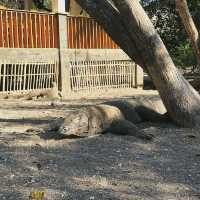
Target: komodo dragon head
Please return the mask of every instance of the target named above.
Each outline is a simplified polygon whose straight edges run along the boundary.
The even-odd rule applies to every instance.
[[[88,133],[89,122],[87,114],[85,112],[81,112],[77,111],[78,112],[73,112],[71,113],[65,118],[58,131],[59,134],[62,134],[68,136],[74,135],[75,136],[83,136]]]

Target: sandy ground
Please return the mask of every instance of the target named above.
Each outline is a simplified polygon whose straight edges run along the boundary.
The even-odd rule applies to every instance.
[[[0,200],[24,200],[29,198],[31,192],[44,192],[44,199],[49,200],[162,200],[193,200],[200,199],[200,136],[198,130],[186,129],[179,128],[171,124],[159,124],[145,123],[138,125],[144,130],[155,135],[154,141],[150,142],[145,142],[134,137],[130,136],[119,136],[111,134],[107,134],[91,138],[79,139],[55,139],[53,134],[41,134],[34,130],[43,127],[69,112],[85,104],[92,104],[97,102],[84,100],[78,101],[54,102],[42,100],[36,101],[10,100],[0,100],[0,180],[1,184],[0,191]]]

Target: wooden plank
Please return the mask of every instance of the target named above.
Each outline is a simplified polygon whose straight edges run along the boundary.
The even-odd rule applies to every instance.
[[[3,44],[3,25],[2,12],[4,11],[0,10],[0,47],[1,47],[5,46]]]
[[[49,43],[50,37],[49,31],[50,33],[49,28],[49,15],[45,15],[44,17],[45,21],[45,32],[46,44],[46,48],[49,48],[50,46],[50,41]]]
[[[54,35],[53,34],[53,23],[52,25],[53,21],[52,15],[49,15],[49,48],[53,48]]]
[[[77,22],[77,18],[75,17],[74,16],[73,21],[74,25],[73,23],[74,33],[74,46],[75,44],[74,48],[77,49],[78,47],[78,43],[79,43],[77,39],[78,35],[78,31]]]
[[[76,18],[77,28],[77,32],[76,36],[77,40],[77,49],[80,49],[82,45],[82,39],[81,35],[82,37],[81,28],[80,17],[78,17]]]
[[[45,22],[45,16],[43,15],[41,15],[41,20],[40,21],[41,25],[40,23],[41,29],[41,39],[42,43],[41,47],[44,48],[46,48],[46,44],[45,40],[46,42],[45,33],[45,26],[44,28]]]
[[[87,49],[88,47],[88,41],[87,43],[88,39],[88,33],[87,22],[87,18],[83,18],[83,22],[84,32],[84,43],[83,48]]]
[[[35,14],[34,17],[35,27],[34,25],[35,29],[35,47],[38,48],[38,23],[37,18],[38,20],[38,14]]]
[[[71,17],[67,17],[67,34],[68,44],[68,48],[72,48],[72,26]]]
[[[29,12],[27,15],[27,26],[28,32],[27,30],[28,38],[28,48],[32,48],[32,26],[31,19],[31,15]]]
[[[75,22],[74,18],[71,17],[70,19],[71,21],[71,28],[72,38],[71,43],[72,41],[71,46],[71,48],[75,48],[75,42],[76,44],[75,39],[75,29],[74,20]]]
[[[95,38],[94,42],[96,42],[94,44],[96,45],[93,47],[99,49],[100,47],[100,42],[101,38],[100,33],[100,29],[99,25],[95,22],[94,24],[95,34]]]
[[[7,47],[10,48],[10,42],[9,38],[10,40],[9,35],[9,24],[10,26],[9,21],[9,13],[6,9],[5,13],[6,11],[6,27],[7,31],[6,29],[7,35],[6,33],[7,43]]]
[[[38,48],[42,48],[42,33],[41,28],[42,30],[41,25],[41,16],[39,13],[38,18]]]
[[[6,12],[4,12],[2,13],[3,25],[3,31],[4,43],[3,47],[8,47],[8,41],[7,34],[8,36],[7,29],[7,16]]]
[[[23,49],[25,45],[24,42],[24,28],[23,19],[24,15],[23,17],[23,12],[20,12],[20,21],[21,35],[21,46]],[[25,34],[26,34],[26,33],[25,32]]]
[[[82,17],[78,17],[77,20],[78,32],[77,39],[78,43],[78,47],[76,48],[81,49],[83,48],[83,35],[82,28],[81,24],[82,26],[81,21]]]
[[[23,46],[24,48],[28,48],[28,35],[27,28],[28,30],[27,23],[27,13],[22,13],[22,20],[23,34]]]
[[[35,14],[31,14],[31,28],[32,32],[31,30],[32,44],[32,48],[36,48],[37,46],[37,42],[36,33],[37,35],[36,30],[36,24],[37,22],[36,21]]]
[[[13,14],[12,18],[13,16],[13,34],[14,48],[17,48],[18,46],[18,34],[17,25],[18,27],[17,20],[17,16],[16,12],[11,13]]]
[[[84,25],[84,19],[82,16],[81,21],[81,26],[82,40],[82,47],[80,48],[84,49],[85,47],[85,35],[86,29]]]
[[[23,48],[23,36],[22,38],[23,34],[23,29],[21,21],[22,23],[22,17],[20,12],[17,13],[17,17],[18,31],[18,40],[19,48]]]
[[[59,41],[58,37],[59,39],[58,26],[58,16],[56,15],[55,14],[53,20],[54,24],[53,22],[54,26],[53,25],[54,29],[54,48],[58,48],[59,46]]]
[[[12,12],[8,12],[8,33],[9,47],[12,48],[14,47],[14,45],[13,38],[14,40],[13,35],[13,25]]]
[[[91,33],[91,48],[94,49],[95,47],[95,42],[96,44],[95,39],[95,31],[94,26],[95,22],[92,18],[90,21],[91,21],[91,25],[90,29]]]

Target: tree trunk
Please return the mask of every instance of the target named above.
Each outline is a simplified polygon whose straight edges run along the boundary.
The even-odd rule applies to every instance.
[[[199,38],[199,34],[194,22],[191,15],[188,7],[187,2],[186,0],[176,0],[176,8],[180,16],[185,28],[188,35],[190,39],[192,47],[195,53],[197,59],[198,67],[200,67],[200,55]],[[198,72],[200,70],[199,68]]]
[[[95,0],[76,0],[79,5],[88,12],[89,15],[95,18],[98,22],[98,23],[102,25],[105,30],[112,38],[127,54],[131,58],[135,57],[134,58],[135,61],[140,65],[145,67],[144,63],[139,53],[134,46],[128,33],[128,32],[125,31],[124,26],[121,22],[121,17],[119,11],[115,8],[113,3],[109,0],[101,0],[103,1]]]
[[[161,39],[155,30],[150,20],[137,0],[111,0],[91,0],[76,0],[83,8],[101,24],[110,35],[120,46],[125,52],[129,52],[128,55],[134,60],[147,70],[159,92],[165,106],[172,120],[179,125],[187,127],[198,126],[200,109],[200,96],[184,78],[176,68],[166,48]]]

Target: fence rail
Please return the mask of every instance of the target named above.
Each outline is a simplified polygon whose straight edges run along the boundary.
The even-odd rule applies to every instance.
[[[54,82],[58,83],[58,63],[57,61],[47,62],[49,63],[41,62],[36,62],[32,63],[20,62],[16,63],[16,61],[12,62],[13,61],[4,60],[6,61],[1,61],[0,66],[0,93],[21,92],[31,91],[36,90],[44,90],[52,88]]]
[[[72,91],[88,90],[97,89],[121,88],[132,88],[137,87],[135,74],[137,65],[131,61],[79,61],[75,62],[71,62],[70,72],[70,76],[71,86]]]

